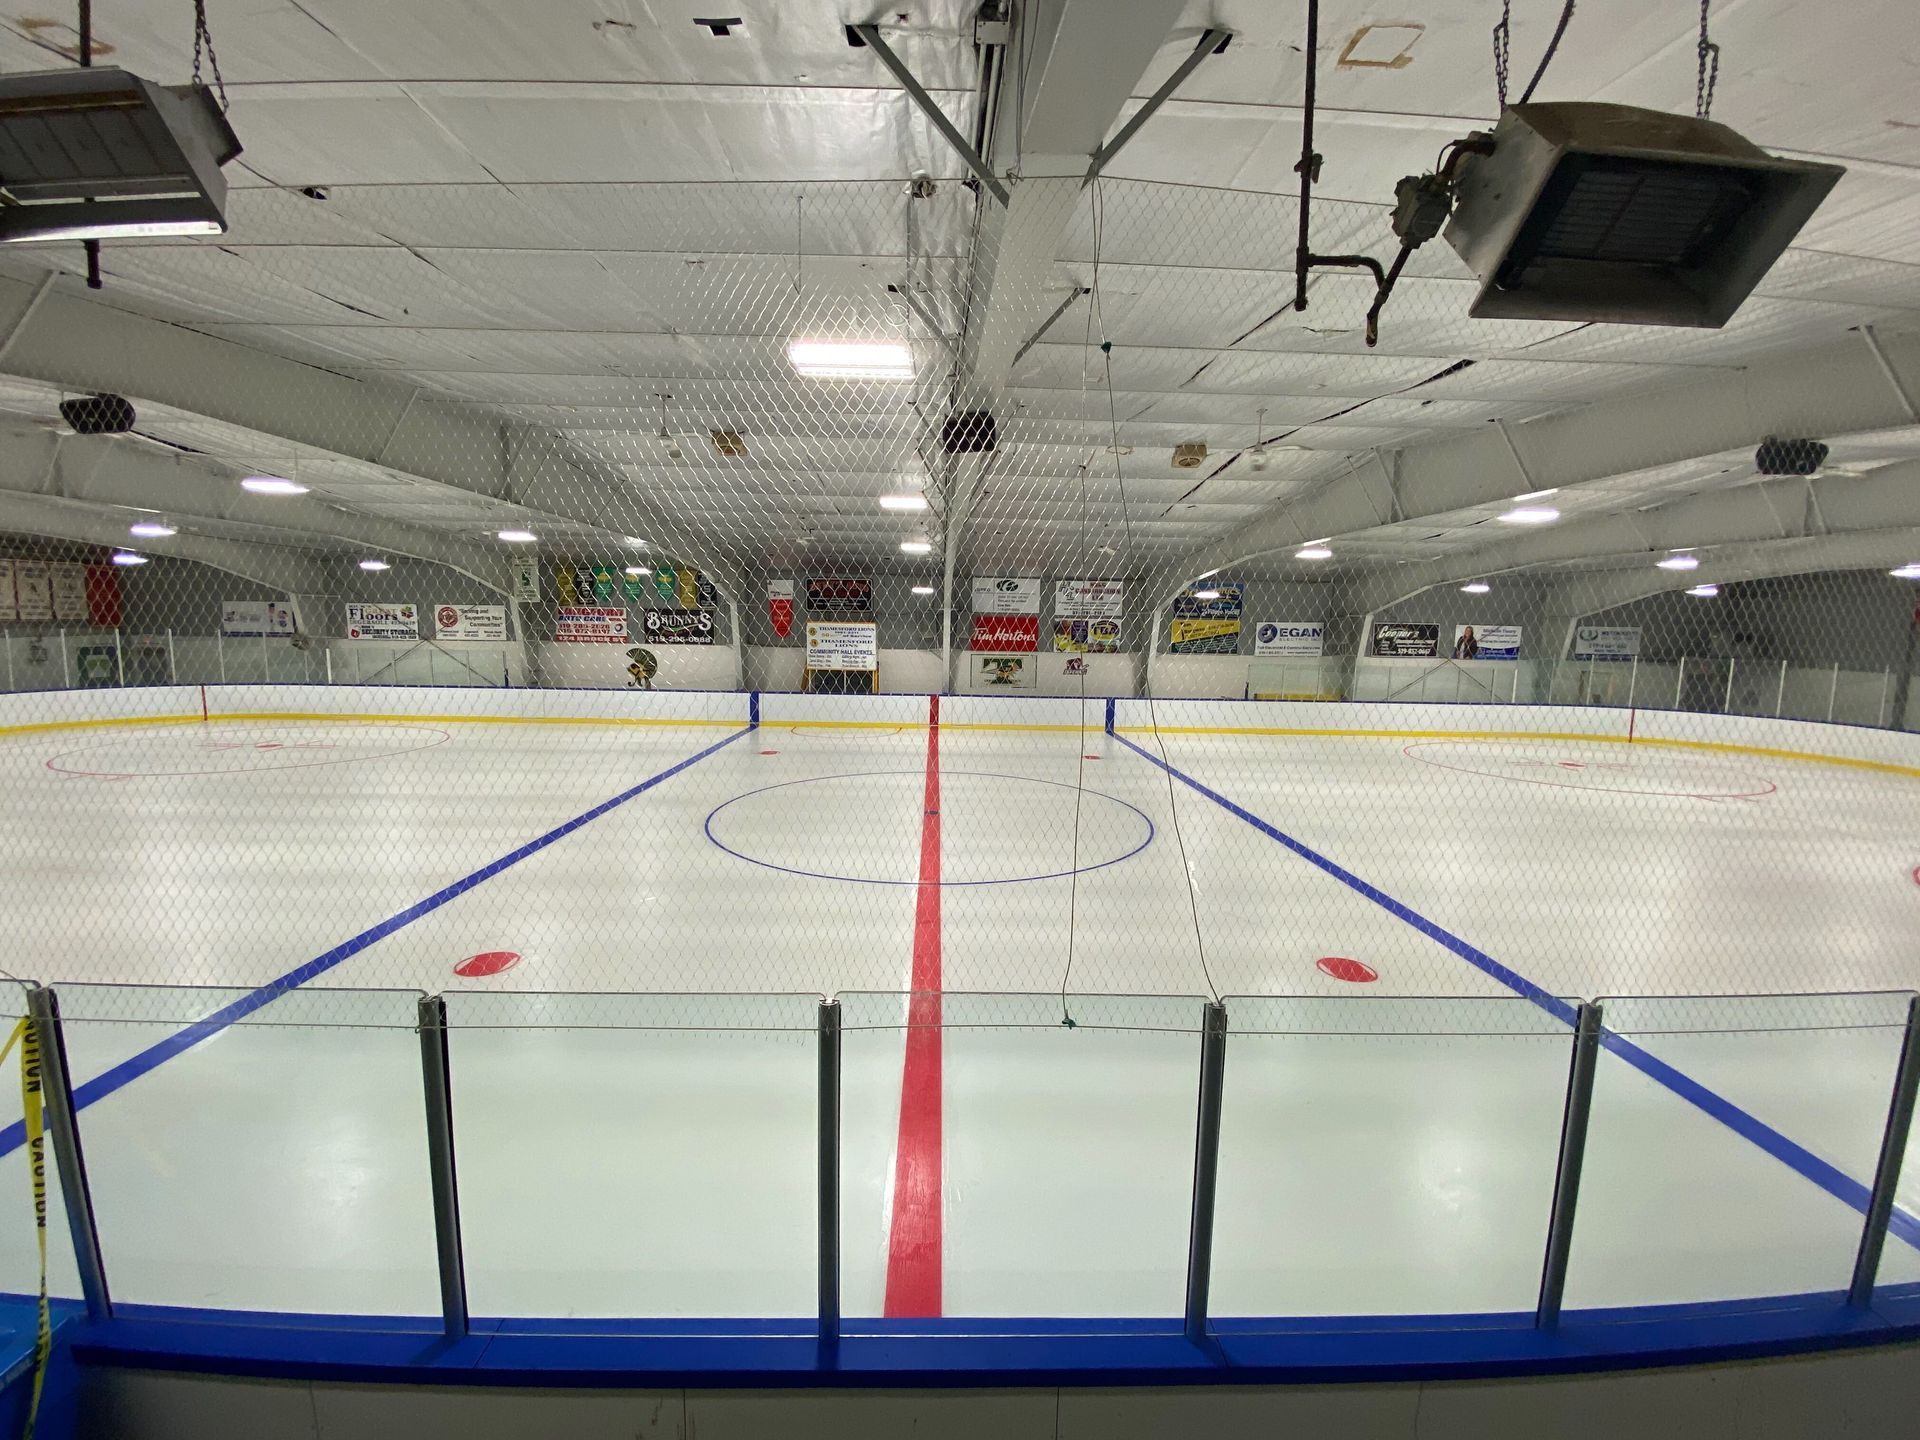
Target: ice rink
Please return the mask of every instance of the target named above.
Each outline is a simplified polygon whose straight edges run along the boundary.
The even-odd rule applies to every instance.
[[[813,1307],[814,1024],[819,997],[840,995],[845,1021],[844,1282],[848,1315],[1169,1316],[1181,1310],[1202,1004],[1224,996],[1230,1020],[1213,1313],[1228,1316],[1526,1311],[1539,1281],[1569,1055],[1568,1000],[1606,997],[1607,1021],[1568,1306],[1639,1305],[1835,1289],[1846,1283],[1920,952],[1890,941],[1920,921],[1919,778],[1769,749],[1484,731],[1254,734],[1130,706],[1113,734],[1100,701],[1055,704],[1052,723],[912,719],[906,702],[848,703],[825,719],[624,724],[242,718],[19,733],[0,740],[11,974],[59,985],[110,1278],[121,1303],[431,1315],[438,1307],[412,991],[447,994],[467,1265],[476,1315],[805,1317]],[[1898,1213],[1881,1278],[1920,1281],[1920,1224]],[[4,1226],[4,1289],[32,1288],[28,1227]],[[18,1123],[5,1135],[3,1193],[27,1205]],[[73,1294],[72,1264],[56,1231],[56,1288]],[[1902,1212],[1920,1213],[1920,1170],[1902,1186]]]

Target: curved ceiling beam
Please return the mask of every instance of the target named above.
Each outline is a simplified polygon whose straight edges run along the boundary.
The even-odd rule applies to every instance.
[[[329,590],[327,566],[317,557],[295,550],[183,533],[167,541],[166,557],[196,561],[281,594],[324,595]],[[86,505],[42,496],[12,493],[0,498],[0,530],[104,547],[126,548],[125,524]]]
[[[1698,570],[1683,573],[1663,572],[1649,568],[1603,572],[1569,578],[1557,591],[1548,608],[1552,613],[1586,617],[1657,594],[1679,592],[1705,583],[1722,584],[1826,571],[1894,568],[1920,559],[1920,525],[1905,529],[1788,538],[1730,547],[1704,557]]]

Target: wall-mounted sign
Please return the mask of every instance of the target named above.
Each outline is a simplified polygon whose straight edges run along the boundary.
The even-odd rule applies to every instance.
[[[86,621],[89,617],[85,566],[77,563],[54,563],[49,565],[49,581],[54,617],[57,621]]]
[[[410,603],[391,604],[349,603],[345,606],[347,627],[346,634],[348,639],[389,640],[415,640],[420,636],[418,607]]]
[[[1572,659],[1588,661],[1632,661],[1640,653],[1641,631],[1639,627],[1595,627],[1582,625],[1575,628]]]
[[[975,577],[971,583],[972,611],[975,615],[1005,615],[1038,616],[1041,582],[1039,578],[998,577]]]
[[[1039,635],[1038,615],[1002,614],[974,614],[968,649],[978,652],[1037,652]]]
[[[1458,626],[1451,658],[1508,661],[1518,661],[1522,627],[1501,624]]]
[[[976,654],[971,659],[977,688],[986,690],[1035,689],[1037,657],[1017,654],[1007,655]]]
[[[877,671],[877,649],[876,626],[871,622],[841,622],[808,620],[805,629],[807,669],[815,670]]]
[[[714,643],[715,622],[713,613],[704,609],[647,609],[642,612],[643,638],[650,643],[710,645]]]
[[[1323,654],[1325,625],[1319,622],[1258,622],[1255,627],[1255,655],[1263,657],[1318,657]]]
[[[579,643],[615,643],[624,644],[628,642],[628,613],[624,607],[562,606],[557,609],[555,641]]]
[[[1371,654],[1380,657],[1435,658],[1438,652],[1439,628],[1438,624],[1394,622],[1377,622],[1372,629]]]
[[[224,601],[221,608],[221,635],[231,637],[268,636],[273,637],[289,637],[297,632],[296,618],[290,605],[274,601]]]
[[[445,640],[501,641],[506,639],[506,607],[501,605],[469,605],[440,603],[433,608],[438,639]]]
[[[24,622],[52,620],[53,614],[48,566],[43,562],[20,560],[13,565],[18,619]]]
[[[806,602],[809,615],[871,614],[872,609],[872,585],[870,579],[863,577],[830,576],[807,580]]]
[[[1056,581],[1054,612],[1056,619],[1092,619],[1119,620],[1123,614],[1125,582],[1120,580],[1096,579],[1069,580]]]
[[[769,621],[775,636],[785,639],[790,632],[794,617],[795,594],[793,581],[789,579],[769,579],[768,584],[768,599]]]
[[[1118,653],[1120,638],[1120,622],[1116,619],[1059,619],[1053,622],[1053,648],[1055,652],[1078,653]],[[1073,673],[1086,673],[1082,670]]]
[[[541,597],[538,561],[529,559],[512,561],[510,569],[511,575],[512,599],[525,602],[537,602]]]

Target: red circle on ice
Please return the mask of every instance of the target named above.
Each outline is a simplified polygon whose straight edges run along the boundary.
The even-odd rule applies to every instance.
[[[1329,956],[1316,960],[1316,968],[1331,978],[1350,983],[1372,983],[1378,979],[1377,972],[1367,964],[1347,957]]]
[[[503,972],[518,963],[522,957],[519,952],[501,950],[476,954],[456,964],[453,968],[456,975],[466,978],[486,977]]]

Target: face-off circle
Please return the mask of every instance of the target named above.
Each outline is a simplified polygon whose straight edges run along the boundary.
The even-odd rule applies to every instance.
[[[1599,793],[1714,800],[1756,799],[1775,794],[1778,786],[1764,776],[1722,759],[1662,747],[1556,740],[1526,741],[1432,740],[1412,743],[1402,748],[1405,756],[1440,769],[1508,781]]]
[[[1317,970],[1333,979],[1348,983],[1363,984],[1376,982],[1378,978],[1378,972],[1363,962],[1347,957],[1329,956],[1320,958],[1315,962]]]
[[[58,774],[113,779],[232,775],[378,761],[438,746],[451,738],[448,731],[420,725],[347,723],[329,726],[233,726],[203,723],[140,735],[123,736],[61,753],[46,761],[45,768]]]
[[[453,973],[463,978],[481,978],[498,974],[516,965],[522,958],[519,952],[500,950],[479,953],[457,963],[453,968]]]

